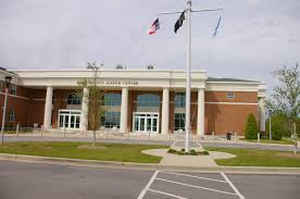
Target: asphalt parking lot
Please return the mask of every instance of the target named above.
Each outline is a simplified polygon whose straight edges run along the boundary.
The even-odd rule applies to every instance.
[[[93,199],[157,199],[171,199],[175,198],[184,199],[197,199],[201,198],[210,199],[237,199],[241,198],[254,199],[260,198],[267,199],[280,199],[299,198],[300,192],[300,175],[286,175],[238,174],[231,174],[219,172],[214,173],[192,172],[177,172],[165,170],[160,171],[133,169],[77,167],[64,165],[37,163],[31,163],[0,160],[0,198],[3,199],[42,199],[65,198],[80,199],[84,198]]]

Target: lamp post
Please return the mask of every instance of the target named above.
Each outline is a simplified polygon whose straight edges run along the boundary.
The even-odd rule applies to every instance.
[[[6,76],[5,79],[5,95],[4,104],[2,118],[1,136],[1,144],[4,144],[4,129],[6,116],[6,112],[7,100],[9,87],[11,83],[12,77],[10,76]]]

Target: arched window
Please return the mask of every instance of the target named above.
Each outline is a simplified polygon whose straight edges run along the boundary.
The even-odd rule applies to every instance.
[[[77,105],[81,104],[81,97],[75,94],[70,94],[67,99],[68,106],[69,105]]]
[[[160,106],[160,97],[159,95],[151,94],[142,94],[137,97],[137,106],[142,107],[156,107]]]

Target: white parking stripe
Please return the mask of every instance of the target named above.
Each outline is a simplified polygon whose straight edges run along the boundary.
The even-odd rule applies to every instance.
[[[181,173],[177,173],[169,172],[161,171],[160,173],[170,174],[173,175],[184,176],[194,178],[206,180],[211,181],[225,183],[227,183],[227,181],[215,179],[213,178],[209,178],[197,176],[186,174]]]
[[[165,195],[179,199],[189,199],[187,198],[176,195],[165,192],[152,189],[148,189],[149,192],[152,192],[160,194]]]
[[[189,187],[200,189],[206,190],[208,191],[220,193],[230,195],[237,195],[236,193],[228,192],[214,189],[200,186],[193,185],[179,182],[174,181],[161,178],[157,178],[154,180],[158,180],[161,181],[175,184]]]
[[[143,199],[144,196],[148,190],[155,179],[159,172],[159,170],[156,170],[149,181],[145,187],[140,193],[137,199]]]
[[[223,177],[228,183],[236,193],[239,197],[241,199],[245,199],[245,198],[238,190],[229,179],[225,174],[224,172],[221,172],[221,174]]]

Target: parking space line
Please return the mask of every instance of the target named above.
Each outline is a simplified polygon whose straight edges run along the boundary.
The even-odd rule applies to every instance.
[[[170,174],[173,175],[184,176],[194,178],[206,180],[211,181],[225,183],[227,183],[227,181],[215,179],[213,178],[209,178],[197,176],[187,174],[179,173],[175,173],[171,172],[161,171],[160,173]]]
[[[149,181],[145,187],[140,193],[137,199],[143,199],[144,196],[149,189],[151,185],[155,179],[159,172],[159,170],[156,170]]]
[[[199,186],[183,183],[174,181],[161,178],[156,178],[155,180],[163,181],[164,182],[171,183],[175,184],[189,187],[194,188],[206,190],[208,191],[220,193],[230,195],[239,195],[236,193],[228,192],[215,189]]]
[[[235,192],[239,197],[241,199],[245,199],[245,198],[238,190],[230,180],[224,172],[220,172],[223,177]]]
[[[176,195],[165,192],[152,189],[148,189],[149,192],[152,192],[160,194],[169,196],[174,198],[181,199],[189,199],[187,198]]]

